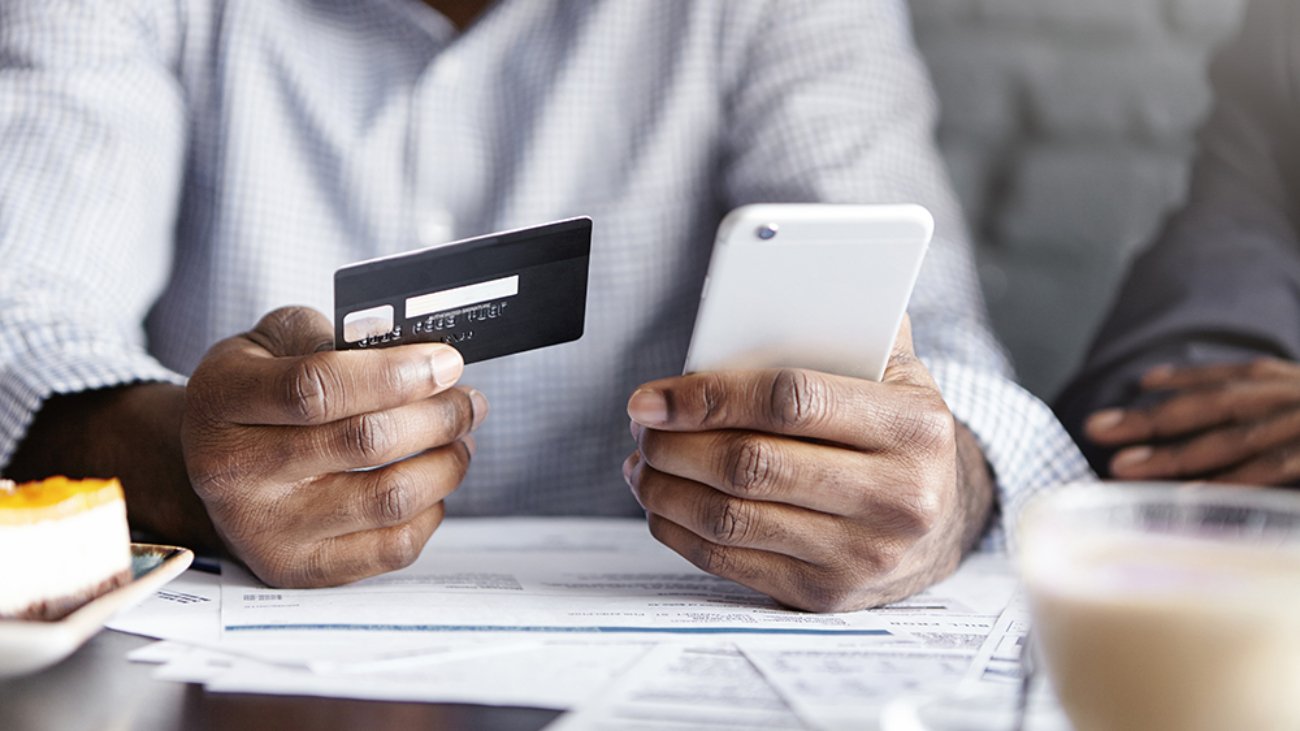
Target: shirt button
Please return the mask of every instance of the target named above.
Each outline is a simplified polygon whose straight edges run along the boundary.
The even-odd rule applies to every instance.
[[[426,247],[447,243],[453,240],[454,232],[454,221],[449,211],[442,210],[426,212],[419,225],[418,235],[421,246]]]

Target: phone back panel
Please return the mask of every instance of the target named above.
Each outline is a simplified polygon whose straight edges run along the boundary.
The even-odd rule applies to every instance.
[[[796,204],[767,204],[742,207],[731,213],[720,226],[687,359],[685,371],[796,367],[880,381],[933,232],[933,218],[920,206],[876,206]]]

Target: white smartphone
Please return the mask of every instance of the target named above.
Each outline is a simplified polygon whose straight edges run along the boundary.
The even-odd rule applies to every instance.
[[[758,204],[735,209],[720,224],[685,365],[686,373],[714,370],[795,367],[880,381],[935,228],[930,212],[918,205]]]

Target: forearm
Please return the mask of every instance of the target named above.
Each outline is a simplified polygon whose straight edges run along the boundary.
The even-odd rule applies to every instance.
[[[19,480],[37,479],[52,475],[119,477],[125,490],[131,528],[146,531],[165,540],[200,549],[220,549],[220,544],[201,502],[190,487],[180,443],[180,427],[185,405],[185,387],[168,384],[148,383],[52,397],[45,402],[7,469],[9,478]]]
[[[996,511],[996,486],[990,467],[973,433],[964,425],[958,422],[956,434],[956,445],[957,455],[956,466],[961,512],[963,518],[961,548],[963,555],[974,549],[987,531]]]

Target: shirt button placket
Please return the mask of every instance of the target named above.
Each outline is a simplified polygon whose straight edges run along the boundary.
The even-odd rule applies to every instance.
[[[415,201],[415,227],[419,245],[425,247],[447,243],[456,237],[455,192],[452,186],[451,171],[461,171],[464,167],[455,161],[457,132],[454,108],[456,88],[463,74],[463,64],[451,51],[443,51],[423,74],[416,91],[420,113],[414,122],[418,125],[414,133],[419,141],[417,156],[418,183]]]

